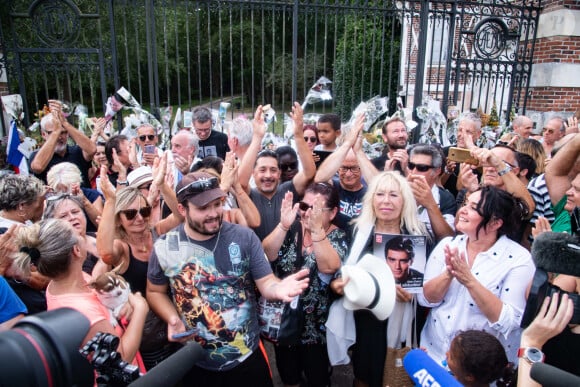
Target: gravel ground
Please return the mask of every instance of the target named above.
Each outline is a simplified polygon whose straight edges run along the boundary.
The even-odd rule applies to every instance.
[[[331,379],[331,387],[352,387],[353,381],[353,376],[352,367],[349,365],[345,366],[337,366],[333,368]],[[280,378],[277,370],[273,344],[265,340],[264,341],[265,347],[268,354],[269,359],[272,370],[274,385],[276,387],[282,387],[284,386]]]

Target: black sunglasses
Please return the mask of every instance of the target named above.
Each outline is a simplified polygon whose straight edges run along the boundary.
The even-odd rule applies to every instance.
[[[408,162],[408,166],[409,170],[413,170],[416,169],[420,172],[425,172],[432,168],[434,168],[433,166],[424,164],[417,164],[410,162]]]
[[[127,219],[127,220],[131,221],[131,220],[135,219],[138,213],[144,218],[148,218],[151,214],[152,209],[149,205],[145,207],[141,207],[138,211],[137,209],[133,209],[121,210],[120,212],[124,214]]]
[[[144,141],[143,142],[147,139],[150,141],[153,141],[155,139],[156,135],[151,135],[152,134],[148,135],[140,135],[139,137],[140,141]]]
[[[300,201],[299,204],[299,208],[300,210],[305,212],[309,210],[307,209],[313,209],[313,206],[306,203],[302,201]],[[326,211],[332,209],[330,208],[322,208],[323,211]]]
[[[296,162],[294,163],[282,164],[280,165],[280,169],[283,171],[289,171],[294,170],[298,168],[298,163]]]
[[[315,143],[317,142],[317,138],[315,137],[309,137],[305,136],[304,139],[307,143],[309,141]]]
[[[211,189],[220,188],[218,178],[214,177],[210,178],[205,178],[197,180],[183,187],[177,192],[177,196],[184,194],[185,195],[193,195],[201,193]]]

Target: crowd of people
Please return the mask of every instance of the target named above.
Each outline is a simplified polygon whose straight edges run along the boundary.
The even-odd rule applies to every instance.
[[[90,320],[85,343],[100,331],[120,336],[119,354],[146,373],[192,340],[200,344],[206,356],[194,361],[183,381],[184,385],[231,386],[250,379],[253,386],[273,385],[265,340],[272,340],[276,365],[284,386],[330,386],[333,367],[326,325],[333,302],[341,302],[350,280],[341,276],[341,268],[352,253],[356,262],[367,253],[379,256],[390,269],[395,283],[394,310],[385,321],[374,312],[377,300],[354,311],[353,344],[349,349],[356,386],[385,386],[387,348],[420,347],[465,386],[502,385],[530,385],[529,364],[541,361],[580,376],[580,346],[580,326],[571,324],[574,296],[556,295],[542,300],[539,314],[525,331],[520,327],[536,268],[530,250],[539,234],[558,231],[580,237],[580,136],[577,118],[550,118],[539,135],[533,135],[533,122],[523,115],[512,121],[513,129],[490,149],[478,147],[482,129],[479,116],[469,113],[460,116],[455,147],[469,151],[469,162],[454,162],[449,149],[436,144],[410,144],[407,124],[399,117],[387,118],[382,125],[383,155],[370,160],[363,150],[364,114],[347,127],[333,114],[323,114],[316,125],[304,125],[301,105],[292,105],[293,137],[288,147],[265,144],[266,126],[261,105],[252,119],[236,118],[225,133],[214,131],[211,112],[202,106],[193,109],[192,127],[183,128],[171,138],[171,149],[160,149],[157,128],[145,123],[137,128],[135,138],[106,134],[107,119],[94,119],[94,134],[89,138],[65,120],[59,101],[50,101],[50,113],[41,120],[42,146],[30,156],[31,176],[7,174],[0,181],[0,330],[10,329],[24,316],[63,307],[75,308]],[[133,290],[121,312],[111,321],[111,312],[101,303],[93,284],[100,275],[113,271],[123,277]],[[292,343],[275,342],[270,326],[283,327],[284,314],[271,305],[294,305],[301,311],[301,329]],[[570,294],[580,293],[580,276],[555,272],[550,275],[552,283]],[[544,350],[539,361],[528,353]]]

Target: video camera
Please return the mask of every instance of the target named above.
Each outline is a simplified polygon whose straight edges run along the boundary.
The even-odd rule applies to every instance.
[[[142,387],[162,385],[168,387],[179,382],[204,353],[199,344],[191,342],[156,366],[145,375],[141,375],[138,368],[124,361],[116,350],[121,339],[111,334],[99,332],[79,350],[90,328],[89,320],[81,313],[68,307],[30,316],[19,321],[11,330],[0,333],[0,372],[0,386],[11,385],[22,387],[69,386],[95,386],[95,378],[99,386],[127,386]]]
[[[551,297],[554,293],[563,294],[567,294],[574,304],[574,312],[570,324],[580,324],[580,296],[576,293],[567,292],[554,285],[549,282],[548,272],[563,274],[580,277],[580,238],[566,233],[552,232],[546,232],[539,235],[535,240],[532,246],[532,257],[536,266],[536,270],[521,323],[521,327],[525,328],[531,323],[538,313],[546,297]]]

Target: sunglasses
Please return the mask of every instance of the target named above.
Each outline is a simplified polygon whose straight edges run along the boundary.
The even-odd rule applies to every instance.
[[[120,211],[120,213],[123,213],[127,219],[127,220],[131,221],[131,220],[135,219],[138,213],[144,218],[148,218],[151,214],[152,209],[149,205],[145,207],[141,207],[139,210],[135,209],[129,209]]]
[[[146,141],[147,138],[149,141],[153,141],[155,139],[156,135],[151,135],[152,134],[148,135],[140,135],[139,137],[140,141]]]
[[[408,162],[408,166],[409,170],[413,170],[415,169],[419,171],[420,172],[425,172],[432,168],[434,168],[433,166],[424,164],[417,164],[410,162]]]
[[[300,210],[305,212],[309,210],[307,209],[313,209],[313,206],[306,203],[302,201],[301,201],[297,204],[299,204],[299,208]],[[322,208],[323,211],[331,210],[331,208]]]
[[[317,138],[315,137],[306,137],[305,135],[304,139],[306,142],[310,142],[308,141],[315,143],[317,142]]]
[[[298,163],[290,163],[288,164],[282,164],[280,165],[280,169],[283,171],[290,171],[294,170],[298,168]]]
[[[219,183],[218,178],[214,177],[206,179],[200,179],[193,182],[183,187],[177,192],[176,196],[183,195],[195,195],[212,189],[219,188]]]

